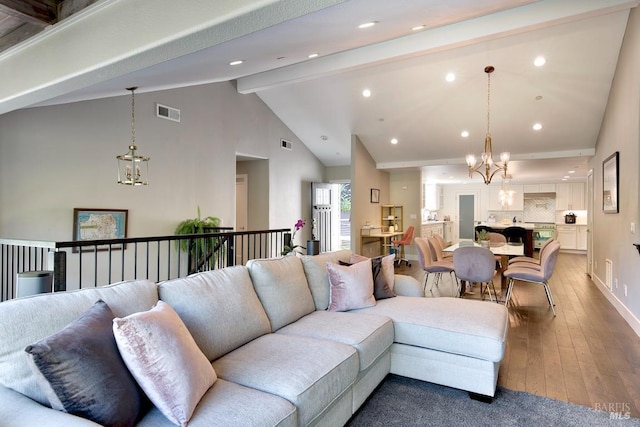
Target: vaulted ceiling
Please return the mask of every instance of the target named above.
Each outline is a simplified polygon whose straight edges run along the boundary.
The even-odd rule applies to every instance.
[[[588,159],[593,155],[629,13],[639,0],[409,0],[394,2],[386,0],[309,0],[202,2],[186,4],[169,0],[103,0],[95,2],[76,2],[76,10],[90,6],[68,19],[41,27],[47,30],[0,53],[0,81],[13,81],[17,84],[0,89],[0,114],[19,108],[123,95],[124,87],[139,86],[141,92],[235,79],[240,94],[256,93],[326,166],[349,165],[351,135],[357,134],[380,168],[391,170],[422,169],[429,178],[444,182],[468,181],[463,155],[482,151],[487,125],[487,83],[484,66],[494,65],[491,83],[491,130],[494,152],[511,151],[514,181],[560,180],[569,169],[577,171],[569,179],[585,179]],[[28,3],[33,13],[20,12],[31,20],[45,22],[34,13],[38,6],[48,11],[71,5],[70,1],[0,1],[0,13],[17,14],[14,3]],[[36,64],[39,57],[41,70],[25,72],[25,64]],[[546,65],[537,67],[532,64],[537,56],[545,56]],[[376,22],[371,28],[359,29],[358,24]],[[453,82],[444,80],[448,72],[456,74]],[[363,89],[371,90],[371,97],[362,97]],[[534,122],[543,125],[541,130],[532,130]],[[242,64],[231,66],[233,60],[243,60]]]

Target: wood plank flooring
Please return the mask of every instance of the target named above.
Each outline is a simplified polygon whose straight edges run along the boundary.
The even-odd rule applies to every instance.
[[[515,283],[509,308],[511,326],[504,358],[500,368],[498,384],[508,389],[524,391],[609,412],[628,413],[634,417],[640,417],[640,338],[607,300],[585,272],[586,255],[560,253],[550,285],[555,304],[556,318],[550,309],[542,286],[521,282]],[[444,275],[442,282],[430,292],[431,276],[427,287],[427,296],[453,296],[455,287]],[[424,275],[417,262],[413,262],[411,267],[396,267],[397,274],[409,274],[424,283]],[[467,294],[464,298],[479,298],[479,290],[473,287],[473,294]],[[500,280],[494,280],[500,294]]]

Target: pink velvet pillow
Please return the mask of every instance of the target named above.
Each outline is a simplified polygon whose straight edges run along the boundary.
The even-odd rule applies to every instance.
[[[120,354],[131,373],[148,397],[167,419],[181,426],[186,425],[201,398],[218,378],[210,362],[200,350],[184,324],[172,307],[160,300],[155,307],[146,312],[139,312],[123,318],[115,318],[113,322],[113,331]]]
[[[350,266],[343,266],[329,262],[327,268],[330,284],[330,300],[328,311],[344,311],[368,307],[377,305],[373,293],[373,281],[371,265],[371,260],[367,259],[366,261],[358,262]]]

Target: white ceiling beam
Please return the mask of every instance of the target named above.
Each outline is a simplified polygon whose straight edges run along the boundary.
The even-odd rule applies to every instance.
[[[173,0],[105,0],[96,3],[0,54],[0,114],[37,103],[215,45],[345,1],[345,0],[192,0],[187,3]]]
[[[253,93],[287,84],[303,81],[372,65],[468,45],[494,38],[506,36],[564,23],[629,9],[638,5],[640,0],[542,0],[530,4],[461,22],[425,31],[380,43],[326,56],[238,79],[237,90],[243,94]]]

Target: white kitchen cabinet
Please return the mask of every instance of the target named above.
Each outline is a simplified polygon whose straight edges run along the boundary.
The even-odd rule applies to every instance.
[[[448,221],[444,223],[443,231],[444,229],[444,239],[447,244],[452,244],[454,235],[453,234],[453,223],[454,222]]]
[[[421,238],[427,238],[437,234],[444,238],[444,222],[436,222],[429,224],[422,224],[421,229]]]
[[[587,242],[588,236],[587,225],[577,225],[576,228],[576,246],[578,250],[587,250]]]
[[[585,210],[585,194],[584,196],[585,188],[584,183],[564,183],[556,185],[556,210]]]
[[[555,193],[556,191],[556,184],[527,184],[523,186],[523,191],[526,193]]]
[[[577,249],[577,231],[575,225],[557,225],[556,230],[556,237],[560,244],[562,249]]]
[[[431,184],[423,183],[423,192],[424,208],[430,211],[437,211],[443,207],[443,200],[444,194],[442,186],[435,184]]]

